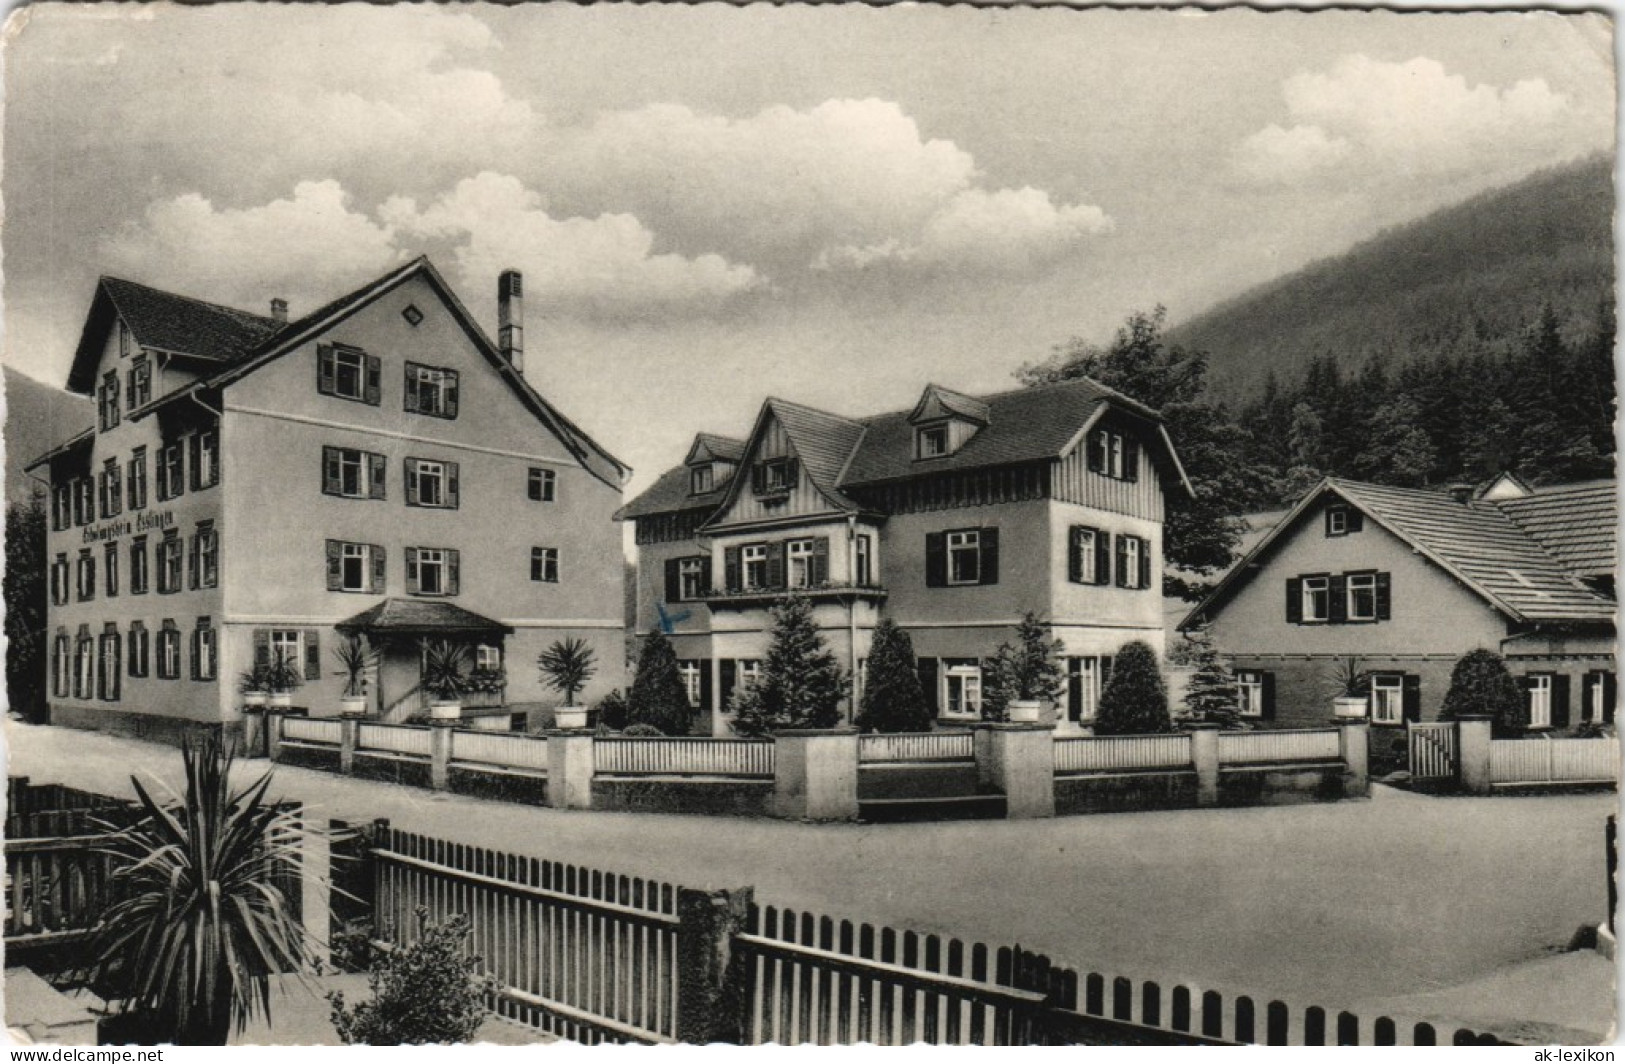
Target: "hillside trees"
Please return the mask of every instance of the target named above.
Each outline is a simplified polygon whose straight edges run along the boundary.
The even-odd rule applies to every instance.
[[[37,721],[44,721],[48,671],[46,623],[47,602],[46,519],[42,501],[36,498],[26,503],[12,503],[6,510],[5,545],[6,562],[3,583],[5,615],[4,630],[7,646],[5,675],[7,700],[11,710]]]

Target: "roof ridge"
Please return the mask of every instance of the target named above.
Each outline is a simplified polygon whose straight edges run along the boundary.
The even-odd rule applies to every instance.
[[[862,420],[851,416],[837,413],[790,400],[770,396],[766,398],[765,403],[771,405],[781,405],[794,409],[842,421],[861,427],[864,423]]]

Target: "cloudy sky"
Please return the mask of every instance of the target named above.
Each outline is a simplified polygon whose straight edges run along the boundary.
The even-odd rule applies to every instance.
[[[1175,321],[1401,221],[1614,142],[1612,39],[1601,15],[1224,12],[613,6],[157,6],[40,4],[23,11],[5,56],[4,359],[42,381],[61,382],[98,273],[109,273],[256,311],[284,295],[297,315],[417,254],[428,253],[493,332],[496,274],[510,265],[526,274],[528,376],[637,472],[634,489],[680,459],[695,430],[743,433],[769,393],[855,414],[909,405],[927,380],[973,391],[1009,387],[1011,371],[1073,335],[1103,340],[1130,311],[1164,302]]]

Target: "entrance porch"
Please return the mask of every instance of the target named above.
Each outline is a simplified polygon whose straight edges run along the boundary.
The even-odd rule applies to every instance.
[[[390,598],[334,626],[340,633],[364,635],[379,656],[368,684],[368,716],[394,724],[427,715],[430,696],[422,684],[427,644],[444,642],[467,649],[466,685],[460,700],[466,710],[498,709],[506,705],[505,643],[513,628],[448,602]]]

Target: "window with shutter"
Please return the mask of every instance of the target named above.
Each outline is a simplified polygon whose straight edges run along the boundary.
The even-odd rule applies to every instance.
[[[458,372],[452,369],[407,362],[405,366],[405,409],[409,412],[450,419],[456,418],[458,411]]]

